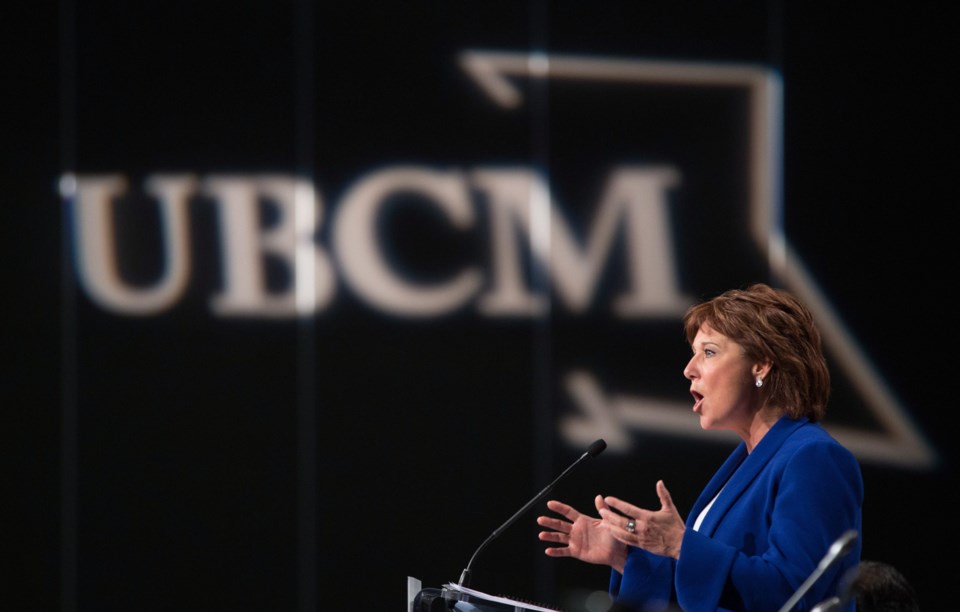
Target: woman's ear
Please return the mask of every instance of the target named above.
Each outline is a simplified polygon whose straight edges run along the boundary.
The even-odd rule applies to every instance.
[[[765,379],[769,373],[772,368],[772,361],[768,360],[765,360],[754,364],[752,371],[754,378]]]

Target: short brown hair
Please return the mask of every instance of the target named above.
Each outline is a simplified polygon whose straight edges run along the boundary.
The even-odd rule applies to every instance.
[[[766,403],[781,409],[792,418],[806,417],[813,422],[821,420],[825,415],[830,392],[830,376],[821,345],[821,336],[810,312],[796,297],[784,290],[757,283],[742,290],[734,289],[689,308],[683,319],[687,341],[692,343],[700,327],[705,323],[720,333],[741,345],[748,359],[759,361],[768,360],[774,365],[759,392],[766,394]]]

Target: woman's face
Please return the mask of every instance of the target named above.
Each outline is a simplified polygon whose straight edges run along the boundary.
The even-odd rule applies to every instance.
[[[699,414],[701,427],[705,429],[729,429],[745,436],[754,415],[761,405],[759,392],[755,385],[755,374],[741,346],[736,342],[711,328],[705,322],[698,331],[692,345],[693,355],[684,370],[684,376],[691,381],[690,391],[695,400],[693,411]]]

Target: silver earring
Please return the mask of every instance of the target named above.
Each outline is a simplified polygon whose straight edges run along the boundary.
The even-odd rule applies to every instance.
[[[763,380],[761,377],[757,377],[756,380],[755,384],[757,388],[759,388],[763,386]]]

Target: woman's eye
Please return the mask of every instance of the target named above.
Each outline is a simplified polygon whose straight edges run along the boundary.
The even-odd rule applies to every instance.
[[[704,355],[708,357],[712,356],[716,353],[713,350],[709,349],[705,349],[704,351]]]

